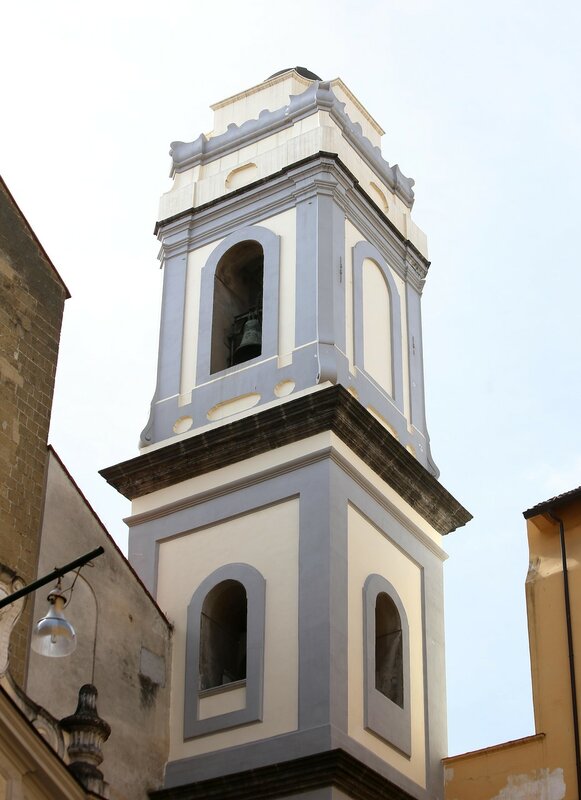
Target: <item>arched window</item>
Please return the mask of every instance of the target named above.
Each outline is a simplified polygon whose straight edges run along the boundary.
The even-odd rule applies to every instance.
[[[246,240],[234,245],[222,255],[215,270],[212,317],[211,356],[211,374],[215,373],[235,364],[239,364],[261,355],[262,347],[263,292],[264,272],[264,252],[260,242],[253,240]]]
[[[403,663],[402,640],[402,627],[400,615],[394,602],[384,591],[377,595],[375,607],[375,688],[393,702],[403,709]]]
[[[184,740],[257,721],[262,718],[262,703],[263,693],[266,583],[264,578],[251,564],[233,563],[221,566],[208,576],[193,593],[187,612],[187,624],[184,711]]]
[[[278,352],[280,261],[280,237],[267,228],[256,225],[238,229],[220,242],[209,255],[201,271],[200,300],[198,312],[198,344],[196,374],[196,385],[200,387],[216,375],[236,364],[241,364],[256,359],[256,364],[274,357]],[[253,385],[253,379],[248,377],[248,371],[233,371],[236,375],[228,374],[228,378],[237,381],[248,379],[248,385]],[[213,401],[205,404],[210,407],[223,396],[217,392]]]
[[[220,686],[246,678],[247,603],[246,592],[242,584],[233,580],[226,580],[214,587],[205,598],[202,608],[200,627],[200,656],[199,663],[200,689],[204,690]]]
[[[381,575],[373,574],[368,576],[363,588],[365,684],[364,694],[365,702],[365,727],[395,747],[407,756],[411,756],[410,665],[410,635],[406,612],[400,597],[392,584]]]

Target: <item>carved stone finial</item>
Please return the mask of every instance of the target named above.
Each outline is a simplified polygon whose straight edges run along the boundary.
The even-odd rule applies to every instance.
[[[23,597],[0,610],[0,677],[4,676],[8,670],[9,656],[9,645],[11,633],[23,609],[25,598]],[[0,599],[4,598],[24,587],[24,581],[19,577],[10,569],[4,565],[0,565]]]
[[[97,768],[103,760],[101,746],[109,737],[111,729],[107,722],[100,718],[97,711],[96,704],[98,693],[96,687],[91,684],[85,684],[80,688],[77,708],[74,714],[62,719],[60,723],[61,728],[70,734],[70,743],[67,750],[70,761],[68,769],[87,790],[108,797],[108,785],[103,778],[103,773]]]

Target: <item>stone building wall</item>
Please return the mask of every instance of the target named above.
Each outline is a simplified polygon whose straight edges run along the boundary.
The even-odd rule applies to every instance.
[[[89,682],[98,689],[98,713],[111,727],[111,735],[102,748],[104,759],[100,768],[110,786],[110,800],[145,800],[150,790],[160,788],[168,755],[171,648],[171,626],[125,559],[53,450],[49,449],[39,573],[46,574],[56,564],[63,564],[101,545],[106,552],[81,570],[78,580],[72,573],[63,578],[63,590],[75,585],[64,613],[77,632],[77,649],[65,658],[46,658],[32,651],[29,656],[26,690],[29,697],[58,719],[75,712],[79,687]],[[34,594],[35,620],[46,612],[47,588]]]
[[[0,178],[0,560],[28,582],[36,577],[47,443],[63,308],[68,291],[6,187]],[[17,682],[23,683],[31,610],[29,601],[11,639],[11,671]]]

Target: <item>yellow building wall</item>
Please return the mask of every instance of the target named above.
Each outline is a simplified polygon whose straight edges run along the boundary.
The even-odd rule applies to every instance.
[[[545,736],[535,735],[527,738],[462,755],[444,759],[445,793],[447,800],[530,800],[559,800],[564,797],[564,787],[563,772],[561,768],[550,769],[541,765],[546,763]]]
[[[525,587],[526,595],[536,735],[494,747],[445,759],[446,791],[447,800],[550,800],[577,800],[578,793],[564,592],[563,571],[558,523],[544,513],[528,518],[527,527],[530,559]],[[581,502],[577,501],[558,509],[557,513],[564,520],[574,648],[581,646]],[[577,704],[581,706],[578,677]],[[581,663],[581,657],[577,652],[577,663]]]

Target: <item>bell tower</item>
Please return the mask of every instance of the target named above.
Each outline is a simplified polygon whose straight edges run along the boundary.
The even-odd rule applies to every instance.
[[[328,81],[297,67],[214,105],[214,130],[190,143],[171,144],[173,188],[162,197],[157,227],[164,273],[157,385],[138,457],[102,471],[106,479],[131,500],[129,559],[175,626],[171,678],[170,749],[164,786],[154,797],[271,797],[437,798],[443,795],[440,759],[446,754],[442,570],[442,536],[469,521],[470,515],[438,482],[425,423],[420,298],[428,267],[425,237],[412,220],[413,182],[381,157],[381,127],[340,79]]]

